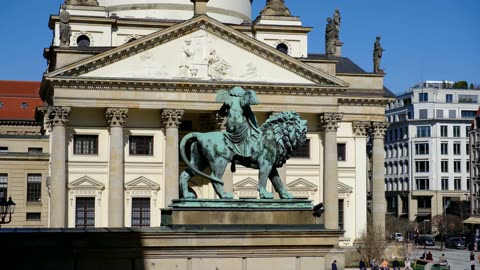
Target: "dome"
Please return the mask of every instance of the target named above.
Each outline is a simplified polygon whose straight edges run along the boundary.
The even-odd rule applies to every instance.
[[[124,18],[148,18],[172,20],[186,20],[192,18],[193,14],[193,3],[189,0],[98,0],[99,6],[105,6],[110,13],[114,13],[118,16]],[[210,0],[207,5],[207,15],[224,23],[239,24],[245,21],[251,21],[251,0]]]

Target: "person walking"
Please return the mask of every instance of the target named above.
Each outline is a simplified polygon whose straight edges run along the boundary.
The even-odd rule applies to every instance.
[[[475,270],[475,255],[473,251],[471,251],[470,256],[470,258],[471,270]]]
[[[400,270],[400,265],[398,260],[395,256],[394,259],[394,260],[392,264],[393,270]]]
[[[361,258],[359,262],[359,269],[362,270],[366,270],[366,264],[363,258]]]
[[[332,264],[332,270],[339,270],[337,268],[336,261],[335,259]]]
[[[442,254],[439,258],[439,262],[441,263],[446,262],[446,259],[445,254]]]
[[[386,270],[388,270],[388,263],[386,259],[383,259],[382,263],[381,264],[381,269]]]
[[[409,270],[413,269],[411,267],[411,262],[409,258],[406,258],[405,261],[405,270]]]

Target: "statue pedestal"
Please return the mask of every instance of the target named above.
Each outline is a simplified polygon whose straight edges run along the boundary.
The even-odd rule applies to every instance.
[[[314,225],[323,228],[323,218],[314,218],[311,201],[303,199],[281,200],[235,199],[222,199],[218,200],[206,199],[182,199],[173,201],[169,209],[162,209],[161,213],[162,217],[161,223],[166,226],[175,225],[310,225]]]

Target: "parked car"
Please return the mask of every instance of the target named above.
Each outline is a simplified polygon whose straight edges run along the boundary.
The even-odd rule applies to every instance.
[[[419,245],[430,246],[434,246],[435,244],[435,240],[430,236],[420,236],[417,241],[418,246]]]
[[[393,235],[393,239],[398,242],[403,242],[404,239],[402,233],[396,232]]]
[[[461,238],[455,237],[449,237],[451,238],[447,238],[445,242],[445,247],[448,248],[462,249],[466,249],[467,247],[466,243]]]

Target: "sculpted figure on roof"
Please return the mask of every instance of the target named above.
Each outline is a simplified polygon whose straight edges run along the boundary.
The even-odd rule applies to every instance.
[[[285,4],[285,0],[267,0],[266,7],[261,11],[261,15],[270,16],[291,16],[291,14],[289,10],[286,6]]]
[[[72,5],[89,6],[99,6],[99,2],[98,4],[97,0],[66,0],[65,3],[67,5]]]

